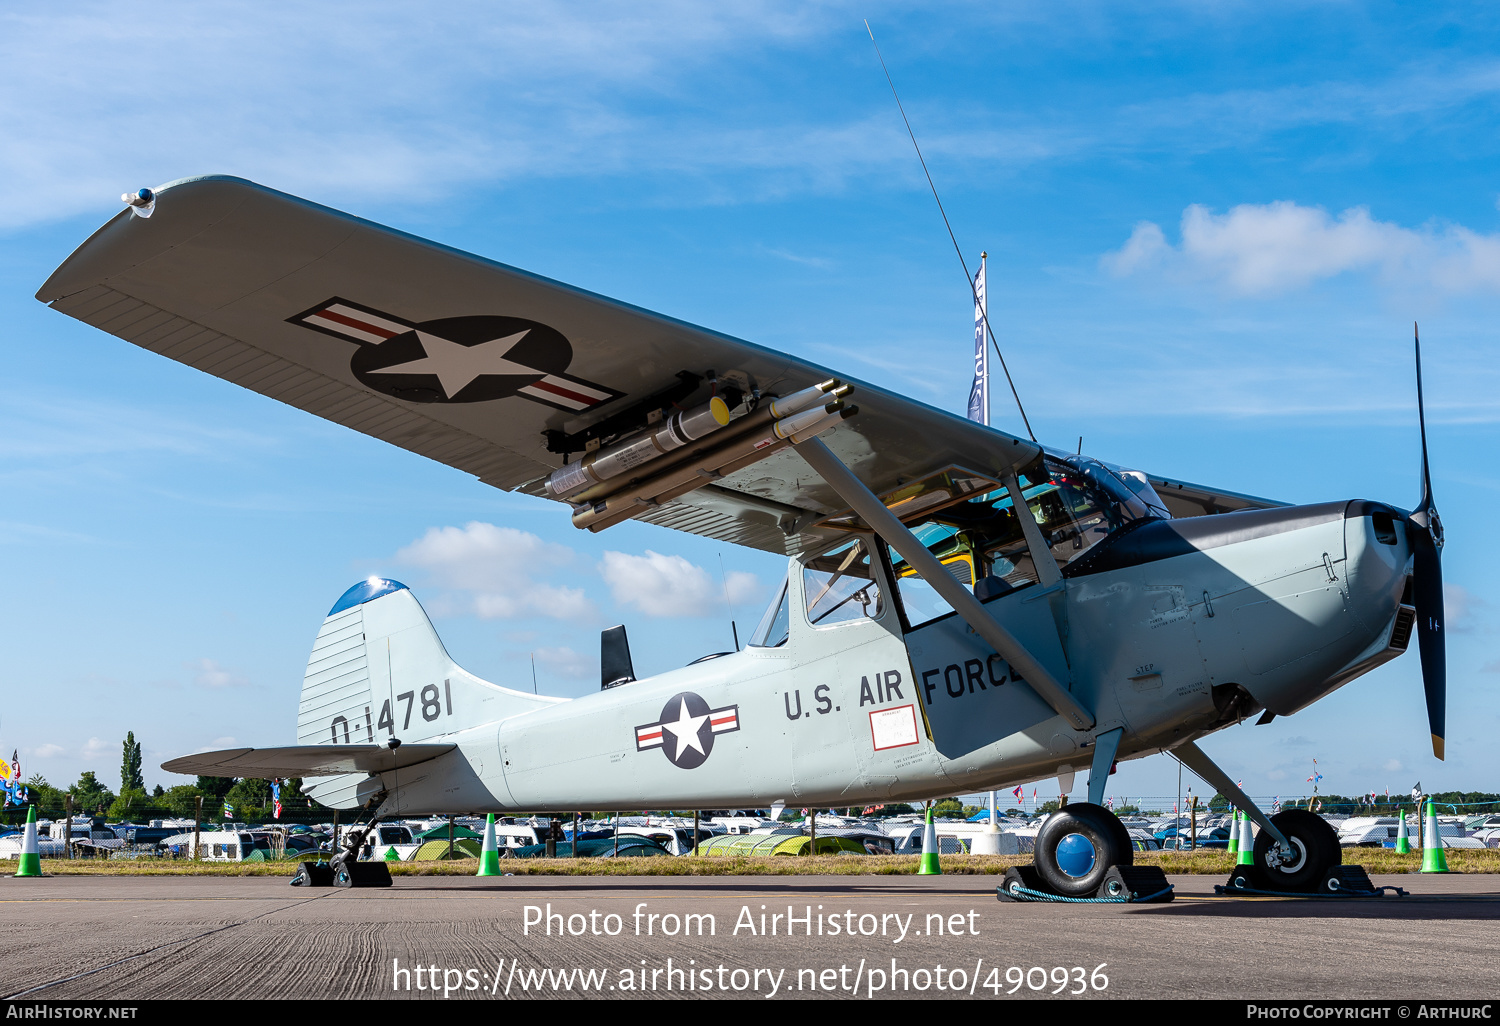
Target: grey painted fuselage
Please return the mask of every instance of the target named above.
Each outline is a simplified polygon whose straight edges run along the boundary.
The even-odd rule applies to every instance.
[[[1287,716],[1404,650],[1410,619],[1401,602],[1411,559],[1400,515],[1379,504],[1356,501],[1149,523],[1101,543],[1064,569],[1065,580],[1048,590],[1034,583],[985,604],[1097,718],[1091,731],[1079,731],[1054,712],[955,614],[906,632],[894,601],[884,601],[879,615],[820,628],[807,622],[801,569],[794,559],[788,576],[789,630],[785,643],[726,655],[571,701],[536,705],[530,696],[468,678],[459,694],[495,698],[497,716],[474,726],[405,740],[451,739],[458,749],[429,763],[341,790],[350,797],[387,789],[386,812],[763,807],[770,805],[844,806],[1009,786],[1089,767],[1094,737],[1123,727],[1118,759],[1144,756],[1205,735],[1263,709]],[[876,579],[887,598],[895,593],[887,568]]]

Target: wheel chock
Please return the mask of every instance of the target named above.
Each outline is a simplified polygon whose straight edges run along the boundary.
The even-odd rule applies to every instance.
[[[1165,872],[1158,866],[1116,866],[1109,868],[1098,892],[1099,898],[1122,898],[1135,903],[1163,903],[1172,901],[1174,897],[1173,886],[1168,882]]]
[[[1310,891],[1271,891],[1264,873],[1254,866],[1237,866],[1226,884],[1214,886],[1214,893],[1221,896],[1237,895],[1294,898],[1352,899],[1384,897],[1387,891],[1398,897],[1408,896],[1409,892],[1397,886],[1376,887],[1361,865],[1340,865],[1332,867],[1322,875]]]
[[[1173,888],[1160,868],[1152,866],[1112,866],[1107,872],[1096,895],[1088,897],[1065,896],[1057,893],[1044,882],[1033,866],[1010,867],[1006,872],[1001,886],[997,888],[997,899],[1002,901],[1106,904],[1141,903],[1162,903],[1174,900]]]
[[[342,888],[363,887],[388,887],[392,885],[392,881],[387,863],[382,860],[369,862],[352,861],[343,863],[333,874],[333,886]]]
[[[333,885],[333,869],[328,863],[318,862],[317,863],[303,861],[300,865],[298,870],[290,882],[291,886],[325,887]]]

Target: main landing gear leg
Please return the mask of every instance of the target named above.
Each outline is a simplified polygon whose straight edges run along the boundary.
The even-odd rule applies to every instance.
[[[361,862],[357,856],[380,820],[386,794],[382,791],[368,805],[374,810],[364,827],[351,829],[344,847],[327,864],[303,862],[291,882],[292,886],[334,886],[343,888],[360,887],[389,887],[392,883],[388,867],[384,860]]]
[[[1261,890],[1282,893],[1339,893],[1360,882],[1346,870],[1356,867],[1342,867],[1342,853],[1337,834],[1327,822],[1309,810],[1289,809],[1269,818],[1191,741],[1177,747],[1174,752],[1182,762],[1248,814],[1262,829],[1255,839],[1252,866],[1236,866],[1228,885],[1229,890]],[[1360,886],[1368,889],[1367,877]]]

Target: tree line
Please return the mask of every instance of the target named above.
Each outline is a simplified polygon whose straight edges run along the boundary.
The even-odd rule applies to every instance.
[[[40,772],[27,779],[31,802],[43,818],[62,817],[70,794],[75,815],[98,815],[112,821],[141,821],[156,818],[193,818],[200,797],[205,821],[222,820],[225,805],[233,807],[235,821],[272,821],[274,811],[270,780],[251,778],[198,776],[195,783],[165,788],[158,784],[148,792],[143,778],[141,746],[130,731],[123,742],[119,792],[112,791],[92,770],[85,770],[72,786],[55,787]],[[327,820],[333,813],[301,792],[301,778],[289,778],[281,783],[282,822],[311,822]],[[25,818],[26,808],[13,806],[5,810],[5,818],[14,821]]]

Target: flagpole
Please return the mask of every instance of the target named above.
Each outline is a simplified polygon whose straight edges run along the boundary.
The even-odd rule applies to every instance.
[[[982,370],[983,376],[983,424],[988,427],[991,423],[990,404],[990,368],[988,358],[988,348],[983,345],[983,334],[981,334],[981,350],[984,354]],[[987,252],[981,252],[980,275],[984,282],[984,289],[980,296],[981,316],[981,333],[989,332],[988,310],[988,294],[986,266],[987,262]]]

